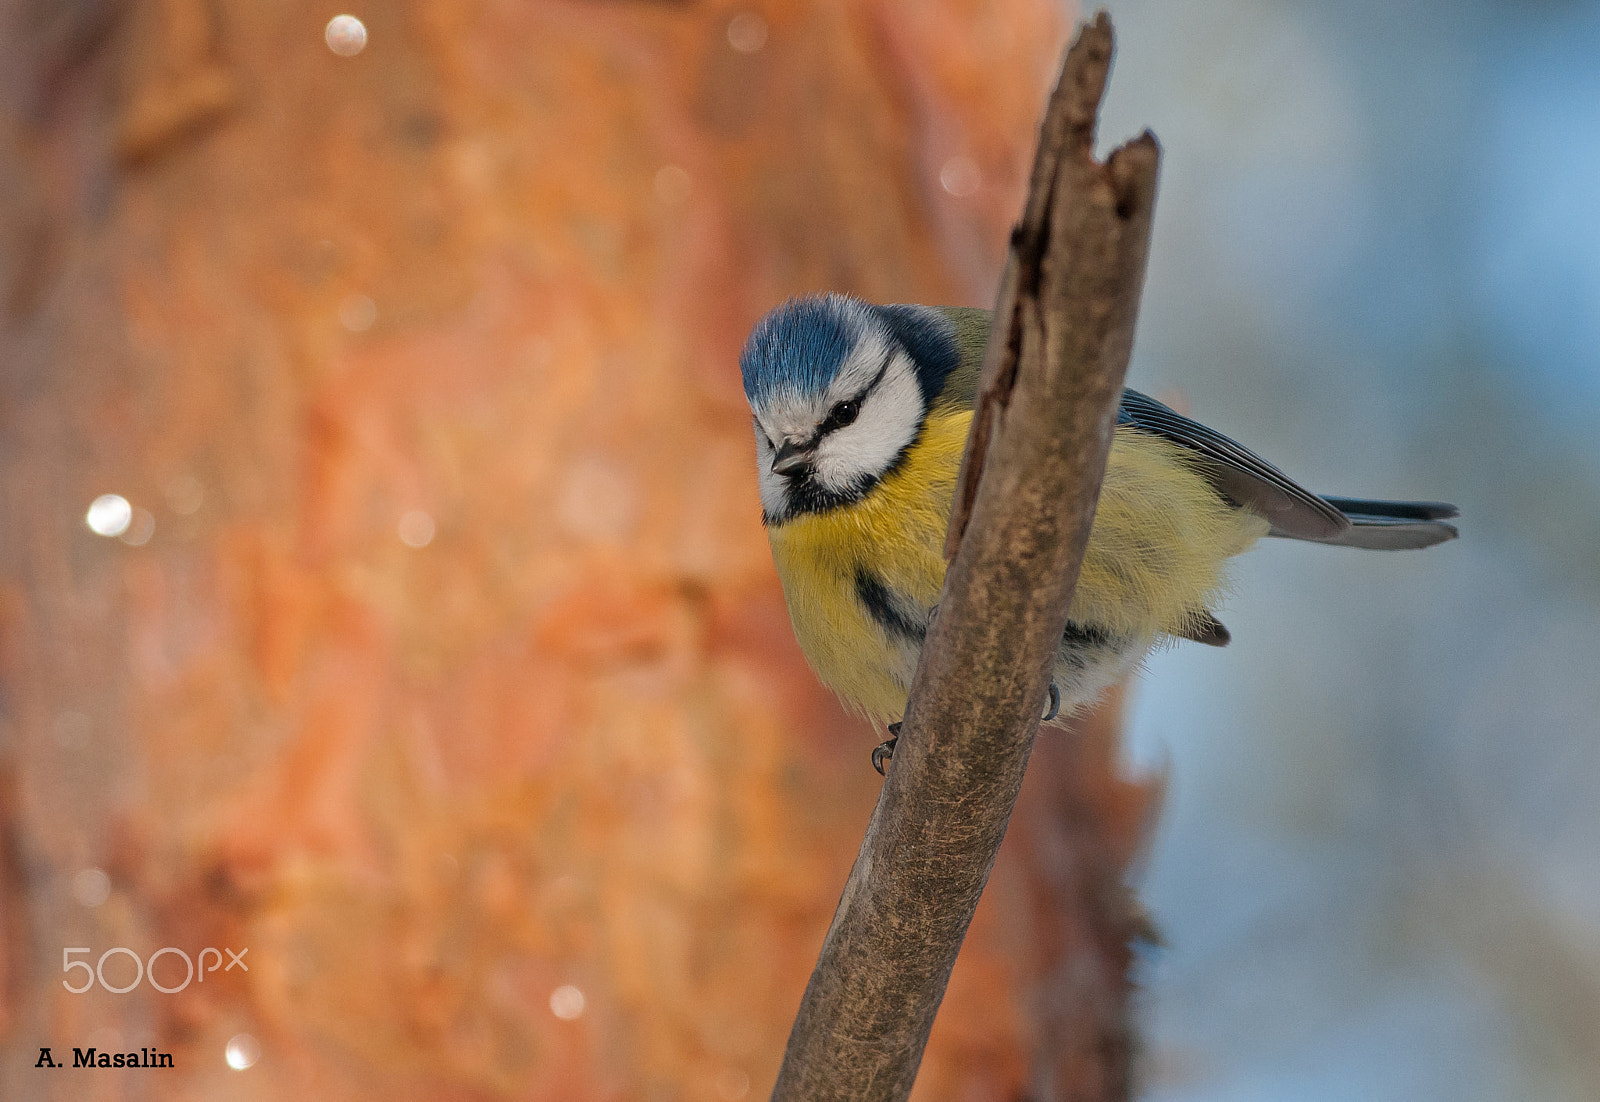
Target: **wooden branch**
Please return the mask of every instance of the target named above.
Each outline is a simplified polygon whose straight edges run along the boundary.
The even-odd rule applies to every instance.
[[[1148,246],[1160,150],[1148,131],[1101,163],[1093,157],[1095,123],[1112,53],[1112,24],[1103,12],[1078,33],[1048,106],[1024,216],[1012,237],[949,535],[954,555],[923,650],[896,753],[794,1025],[772,1098],[779,1100],[905,1099],[910,1092],[946,983],[1004,835],[1027,765],[1098,497],[1130,349]],[[1093,1097],[1126,1097],[1126,1066],[1101,1078],[1115,1086]],[[1107,1047],[1106,1059],[1127,1064],[1126,1045]]]

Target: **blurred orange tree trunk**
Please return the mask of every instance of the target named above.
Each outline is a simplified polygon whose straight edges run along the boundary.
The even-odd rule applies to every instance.
[[[794,646],[761,529],[736,353],[752,320],[788,294],[835,288],[883,301],[988,303],[1065,26],[1053,0],[720,4],[420,0],[371,4],[364,52],[338,57],[322,40],[332,10],[292,0],[0,0],[0,1094],[14,1098],[735,1099],[764,1093],[875,794],[870,733],[818,688]],[[917,1098],[1011,1098],[1048,1085],[1063,1060],[1058,968],[1074,934],[1052,928],[1050,898],[1079,873],[1051,865],[1048,774],[1081,751],[1047,741],[934,1032]],[[62,990],[62,949],[247,947],[249,971],[219,971],[175,994]],[[53,1073],[33,1068],[39,1047],[172,1051],[173,1071]],[[95,535],[84,510],[110,492],[135,509],[121,538]],[[223,1059],[236,1034],[258,1040],[261,1059],[241,1072]],[[1108,790],[1138,820],[1140,791]]]

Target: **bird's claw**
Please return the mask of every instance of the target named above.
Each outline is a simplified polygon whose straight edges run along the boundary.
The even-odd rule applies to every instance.
[[[885,761],[892,759],[894,749],[898,739],[901,723],[897,722],[887,725],[891,737],[872,750],[871,759],[874,768],[882,775],[886,776],[884,765]]]
[[[872,764],[876,771],[885,776],[885,762],[892,759],[894,750],[898,740],[901,723],[896,722],[888,725],[887,729],[891,737],[874,748],[871,755]],[[1060,691],[1053,679],[1049,685],[1049,704],[1041,722],[1048,722],[1058,717],[1060,704]]]
[[[1060,701],[1060,693],[1056,683],[1052,680],[1049,685],[1049,703],[1046,713],[1042,718],[1040,722],[1048,722],[1054,720],[1059,713]]]

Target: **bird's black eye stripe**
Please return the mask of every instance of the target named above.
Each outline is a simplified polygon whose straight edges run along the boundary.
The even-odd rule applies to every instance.
[[[883,364],[877,374],[857,396],[840,402],[834,405],[818,429],[819,437],[847,426],[855,421],[859,415],[861,406],[865,399],[884,377],[893,355],[892,350],[885,358]]]

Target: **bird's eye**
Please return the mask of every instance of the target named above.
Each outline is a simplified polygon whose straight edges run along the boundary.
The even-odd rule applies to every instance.
[[[860,399],[851,399],[837,404],[832,409],[820,428],[820,433],[825,434],[847,426],[856,420],[860,411]]]

